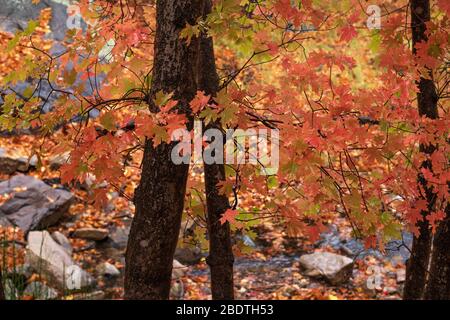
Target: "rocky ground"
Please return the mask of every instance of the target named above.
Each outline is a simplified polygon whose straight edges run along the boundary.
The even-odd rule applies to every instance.
[[[65,159],[63,155],[44,160],[45,165],[37,171],[36,165],[25,149],[11,148],[11,139],[3,139],[0,160],[1,181],[0,186],[0,221],[6,294],[11,299],[121,299],[123,294],[124,255],[132,216],[133,207],[129,200],[120,196],[118,192],[109,192],[109,205],[102,211],[94,209],[86,200],[89,189],[89,183],[71,188],[60,184],[57,169]],[[407,244],[411,241],[409,234],[405,234],[403,241],[391,242],[383,252],[375,250],[366,250],[361,242],[351,237],[350,226],[337,213],[329,222],[329,232],[323,234],[319,240],[312,243],[303,237],[293,238],[286,235],[284,224],[267,222],[254,228],[257,234],[256,240],[244,239],[252,250],[245,254],[236,252],[235,281],[237,298],[244,299],[399,299],[404,279],[404,263],[408,256]],[[173,299],[210,299],[208,272],[204,254],[197,248],[179,247],[174,261],[173,282],[171,295]]]

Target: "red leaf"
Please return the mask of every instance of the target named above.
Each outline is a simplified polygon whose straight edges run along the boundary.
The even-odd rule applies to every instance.
[[[209,95],[205,95],[202,91],[198,91],[196,96],[195,97],[191,102],[190,105],[193,112],[196,113],[198,112],[207,105],[210,99],[210,97]]]
[[[221,218],[220,219],[221,224],[228,222],[231,224],[236,223],[235,218],[238,213],[237,214],[237,210],[227,209],[223,214]]]
[[[341,30],[341,34],[340,41],[345,41],[347,42],[354,38],[357,34],[357,32],[355,28],[353,26],[349,25],[344,27]]]

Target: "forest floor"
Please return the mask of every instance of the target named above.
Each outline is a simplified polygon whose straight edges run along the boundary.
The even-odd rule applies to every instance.
[[[305,237],[289,237],[282,222],[267,221],[255,227],[256,239],[251,243],[252,251],[245,254],[236,254],[235,267],[235,289],[237,299],[400,299],[404,277],[404,261],[409,256],[404,247],[395,242],[383,252],[375,250],[366,250],[361,242],[352,238],[350,224],[337,213],[330,216],[328,220],[329,232],[322,234],[318,241],[311,242]],[[121,299],[123,295],[124,256],[128,232],[133,210],[129,199],[122,197],[116,192],[109,192],[108,197],[110,202],[104,210],[98,210],[86,201],[88,189],[71,187],[69,190],[75,195],[76,201],[58,223],[47,230],[51,233],[57,231],[67,236],[73,249],[72,257],[83,269],[96,276],[96,286],[88,292],[80,293],[65,293],[59,298],[70,299]],[[320,278],[312,278],[305,275],[299,263],[299,259],[303,254],[328,251],[349,257],[354,260],[352,275],[345,283],[335,286]],[[209,273],[204,254],[198,263],[185,266],[183,276],[173,284],[172,299],[210,299]],[[23,264],[27,242],[23,233],[17,228],[0,226],[2,238],[7,240],[3,252],[4,270]],[[36,149],[36,142],[32,135],[0,138],[0,147],[28,154],[30,150]],[[72,237],[74,231],[84,227],[108,229],[109,235],[104,241],[92,241]],[[32,169],[24,174],[35,176],[48,183],[59,186],[59,172],[48,170],[48,164],[44,158],[42,167],[38,170]],[[121,272],[119,276],[112,277],[99,274],[96,268],[105,261],[113,265]],[[26,284],[41,279],[39,274],[34,273],[27,275]],[[1,174],[0,180],[8,180],[10,175]],[[140,178],[132,173],[134,184]],[[21,299],[32,299],[28,296],[20,295]],[[370,283],[377,283],[376,289]]]

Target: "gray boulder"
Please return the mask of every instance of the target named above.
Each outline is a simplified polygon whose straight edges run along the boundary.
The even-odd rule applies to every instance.
[[[114,228],[109,237],[111,244],[111,246],[115,248],[120,249],[126,248],[130,231],[130,227],[126,226],[120,226],[122,227],[118,227]]]
[[[349,280],[349,279],[352,274],[353,260],[347,257],[327,252],[318,252],[301,256],[299,260],[300,265],[305,269],[305,275],[312,277],[322,277],[329,281],[331,284],[336,285],[341,284]]]
[[[0,214],[0,227],[9,227],[13,226],[9,221],[4,215]]]
[[[52,8],[52,17],[50,23],[50,27],[52,31],[51,35],[55,40],[63,40],[67,29],[67,17],[68,19],[67,6],[70,1],[66,0],[57,0],[53,1],[49,0],[42,0],[37,4],[33,4],[31,0],[0,0],[0,15],[1,19],[0,28],[6,31],[13,33],[18,29],[24,29],[27,25],[29,20],[33,20],[39,17],[40,11],[46,8]]]
[[[6,194],[11,197],[0,206],[0,216],[6,217],[11,223],[19,227],[26,233],[32,230],[40,230],[48,227],[56,223],[69,208],[74,198],[71,192],[60,189],[54,189],[40,180],[30,176],[19,175],[13,177],[9,180],[0,183],[0,194]]]

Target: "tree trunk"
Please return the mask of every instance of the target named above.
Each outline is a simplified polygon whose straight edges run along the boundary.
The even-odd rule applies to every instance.
[[[224,212],[230,208],[228,196],[219,194],[218,183],[225,180],[225,171],[224,164],[208,164],[204,163],[205,179],[205,185],[207,205],[207,219],[209,242],[209,255],[206,260],[210,268],[211,276],[211,284],[212,298],[218,300],[229,300],[234,299],[233,267],[234,259],[232,248],[229,223],[221,224],[219,220]],[[219,89],[219,78],[216,70],[213,40],[205,34],[203,34],[200,41],[200,45],[199,82],[198,89],[203,91],[209,95],[215,96]],[[206,0],[204,6],[204,17],[211,12],[211,0]],[[215,128],[220,129],[220,123],[212,123],[206,127],[206,129]]]
[[[432,252],[430,274],[428,283],[426,287],[425,295],[425,299],[438,300],[450,300],[450,205],[447,203],[446,210],[446,216],[444,220],[440,222],[434,236],[433,247]]]
[[[155,148],[152,141],[146,141],[142,167],[141,181],[135,192],[135,200],[136,211],[131,227],[126,256],[125,285],[125,299],[169,299],[173,257],[177,243],[183,208],[189,165],[185,164],[175,165],[171,159],[171,152],[175,144],[162,143]],[[201,13],[201,0],[158,0],[156,18],[157,23],[155,45],[155,52],[152,83],[152,95],[161,90],[167,93],[174,92],[173,98],[179,102],[178,107],[179,112],[189,113],[189,103],[196,94],[196,70],[195,63],[198,58],[198,51],[199,43],[197,39],[192,39],[189,45],[180,36],[180,31],[188,24],[194,24]],[[156,107],[149,101],[152,111],[156,111]]]
[[[421,183],[425,191],[425,197],[428,202],[428,211],[422,212],[423,220],[418,225],[420,233],[419,237],[415,237],[413,241],[412,253],[407,265],[405,288],[404,289],[404,299],[423,299],[428,278],[429,272],[429,266],[432,244],[432,235],[426,217],[434,206],[434,199],[432,191],[427,186],[423,176],[419,176],[419,183]],[[415,45],[420,42],[427,41],[426,30],[426,22],[430,21],[430,5],[429,0],[412,0],[410,3],[413,46],[413,54],[416,54]],[[438,100],[433,80],[427,79],[421,77],[418,83],[419,91],[417,95],[419,114],[432,119],[438,118],[437,100]],[[428,155],[432,154],[436,150],[436,146],[430,145],[421,145],[420,150]],[[425,161],[421,166],[431,169],[431,162]],[[432,74],[430,69],[430,75]]]
[[[5,296],[3,286],[3,281],[1,269],[0,267],[0,301],[5,300]]]

